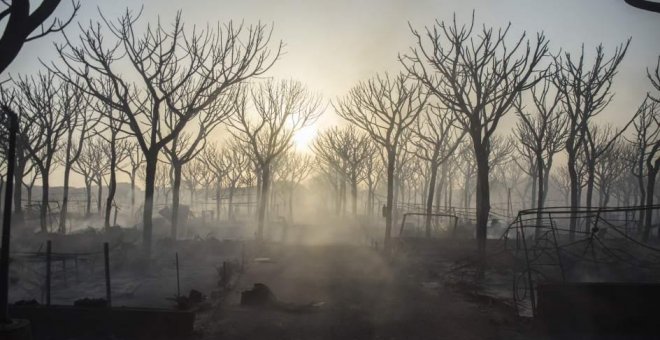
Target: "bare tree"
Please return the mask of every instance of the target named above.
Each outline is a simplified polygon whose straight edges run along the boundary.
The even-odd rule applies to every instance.
[[[252,171],[245,171],[249,164],[249,157],[240,144],[233,143],[229,148],[226,159],[228,167],[227,168],[225,177],[228,191],[228,219],[232,222],[235,218],[235,209],[233,200],[234,198],[235,192],[241,180],[245,179],[245,173],[249,173]]]
[[[647,207],[653,205],[655,194],[657,176],[660,169],[660,130],[660,99],[654,96],[649,96],[651,100],[645,100],[638,112],[638,116],[637,120],[634,124],[639,136],[637,146],[639,148],[641,157],[643,157],[646,169],[646,194],[645,203]],[[653,87],[660,92],[660,56],[654,72],[647,69],[647,75]],[[649,239],[653,218],[651,211],[647,211],[644,217],[645,221],[642,236],[645,241]],[[639,169],[641,175],[643,173],[642,169]]]
[[[289,219],[288,223],[293,223],[294,219],[294,210],[293,208],[295,192],[300,183],[305,180],[312,170],[313,161],[313,157],[290,151],[282,157],[278,178],[283,182],[288,202],[287,201]]]
[[[129,141],[126,147],[127,148],[126,152],[128,160],[127,169],[121,166],[116,169],[124,173],[129,176],[131,192],[131,216],[134,212],[135,202],[135,189],[137,177],[138,172],[144,163],[144,155],[141,150],[137,142],[133,141]]]
[[[91,213],[91,209],[92,185],[98,181],[99,173],[102,174],[107,170],[107,161],[103,148],[103,144],[99,137],[89,139],[86,143],[84,143],[79,156],[76,161],[72,166],[72,171],[82,176],[85,184],[86,192],[86,201],[85,216],[89,216]]]
[[[184,165],[195,159],[198,154],[202,151],[206,144],[207,136],[215,130],[215,128],[227,118],[231,112],[229,103],[230,99],[233,94],[223,94],[213,101],[204,106],[198,106],[199,113],[195,117],[195,128],[187,132],[186,131],[176,132],[170,143],[164,146],[163,150],[172,167],[173,175],[172,198],[172,214],[171,237],[176,240],[178,232],[180,191],[182,172]],[[169,131],[173,131],[180,115],[176,115],[169,115],[165,121]],[[189,99],[185,97],[183,105],[191,106],[198,105]]]
[[[66,20],[54,19],[48,23],[46,22],[60,4],[62,0],[44,0],[36,2],[17,0],[10,1],[2,1],[0,13],[0,23],[3,23],[3,31],[0,37],[0,73],[2,73],[18,55],[25,43],[42,37],[48,34],[61,31],[70,23],[80,7],[79,2],[73,1],[73,9],[71,15]],[[37,5],[31,12],[30,5]]]
[[[108,192],[106,200],[104,216],[104,228],[110,228],[110,219],[112,207],[116,206],[115,199],[117,184],[117,172],[120,164],[128,158],[128,154],[130,151],[130,146],[128,142],[125,138],[119,138],[117,126],[111,126],[109,128],[110,132],[108,137],[104,137],[106,142],[103,147],[104,155],[107,160],[107,173],[109,174],[108,185]],[[115,123],[118,121],[112,121]]]
[[[606,207],[609,202],[612,190],[619,182],[619,181],[628,171],[629,162],[622,156],[630,149],[626,149],[624,144],[620,141],[615,143],[602,154],[594,168],[594,180],[595,185],[598,189],[599,195],[598,205],[601,207]]]
[[[590,121],[608,105],[612,98],[611,88],[614,75],[628,48],[630,39],[625,44],[617,47],[611,59],[606,59],[604,48],[601,44],[596,49],[596,56],[590,68],[585,63],[584,45],[581,50],[581,54],[575,59],[569,52],[556,58],[555,63],[556,72],[552,78],[556,88],[562,96],[562,109],[566,114],[568,119],[567,134],[565,148],[568,157],[567,168],[571,182],[570,199],[571,212],[570,225],[570,237],[573,239],[577,221],[575,208],[579,205],[579,188],[578,159],[583,147]]]
[[[371,217],[373,214],[375,199],[375,195],[376,189],[382,177],[384,168],[380,157],[374,156],[379,153],[378,147],[372,140],[367,147],[371,156],[366,158],[362,168],[364,172],[362,176],[367,186],[366,214]]]
[[[352,215],[357,216],[358,184],[363,180],[365,163],[368,158],[375,157],[371,144],[371,139],[369,135],[361,133],[353,126],[349,126],[344,128],[335,127],[320,134],[311,147],[324,165],[333,169],[349,184],[351,191]],[[344,199],[341,196],[346,190],[340,190],[340,199]]]
[[[17,134],[16,147],[15,151],[16,155],[16,164],[14,170],[14,180],[17,184],[14,190],[13,200],[14,202],[14,211],[12,221],[15,225],[21,225],[24,219],[22,201],[22,187],[21,183],[24,183],[24,179],[28,174],[32,174],[32,180],[27,182],[33,184],[38,177],[38,173],[34,171],[35,165],[31,160],[26,144],[30,142],[34,137],[29,134],[39,132],[30,125],[24,122],[20,122]],[[17,97],[20,97],[20,92],[16,86],[0,86],[0,100],[3,110],[12,110],[11,108],[16,106]],[[30,190],[30,195],[29,204],[31,204],[31,194],[32,186],[29,186]],[[5,122],[5,127],[8,126],[8,122]]]
[[[70,118],[71,113],[67,111],[71,93],[66,90],[67,86],[61,82],[57,82],[53,73],[47,72],[31,77],[20,77],[13,81],[19,92],[15,105],[19,108],[14,111],[19,113],[21,124],[27,125],[30,130],[27,134],[32,139],[23,144],[27,152],[41,174],[42,188],[42,202],[40,211],[41,227],[42,232],[47,232],[47,219],[49,195],[49,176],[56,164],[56,153],[61,147],[61,139],[66,133],[67,122]]]
[[[216,216],[216,220],[220,221],[221,197],[221,192],[223,181],[229,170],[226,151],[216,144],[211,144],[206,146],[201,155],[201,160],[205,165],[207,171],[211,173],[211,177],[213,177],[215,184]]]
[[[229,131],[241,143],[247,147],[260,174],[261,183],[258,207],[258,219],[257,240],[263,240],[263,231],[268,198],[270,194],[271,176],[272,166],[279,157],[291,148],[294,134],[300,129],[314,123],[323,111],[320,96],[312,93],[304,87],[302,83],[290,80],[286,81],[280,81],[268,80],[243,91],[236,99],[235,108],[235,115],[229,120],[229,124],[233,129]],[[250,114],[248,107],[248,96],[252,103],[254,114]]]
[[[514,133],[518,140],[522,149],[532,156],[531,162],[527,162],[536,173],[531,177],[537,181],[533,188],[537,188],[536,198],[537,218],[537,225],[541,224],[541,210],[543,209],[548,190],[548,180],[552,165],[554,155],[560,152],[564,147],[566,136],[567,119],[561,110],[561,94],[557,91],[553,96],[550,92],[552,83],[546,80],[531,89],[531,109],[524,108],[521,95],[515,104],[516,112],[519,118]]]
[[[466,131],[460,132],[452,124],[453,116],[453,112],[448,110],[435,107],[429,107],[424,113],[417,123],[417,129],[414,130],[414,138],[410,141],[417,146],[416,153],[417,156],[429,163],[429,179],[426,202],[426,217],[425,221],[426,237],[430,237],[431,233],[431,215],[433,212],[433,205],[435,197],[437,175],[439,167],[451,157],[461,143]]]
[[[584,139],[585,146],[584,151],[587,172],[586,195],[586,205],[587,209],[591,209],[593,202],[593,193],[596,182],[596,168],[603,157],[607,156],[615,146],[618,138],[625,129],[618,131],[614,130],[610,125],[602,125],[590,124],[587,128],[586,135]],[[590,222],[590,217],[587,217],[587,221]]]
[[[533,44],[523,34],[510,45],[507,42],[511,26],[497,30],[485,26],[480,30],[474,30],[474,15],[469,25],[458,26],[455,19],[449,24],[439,21],[422,33],[412,29],[416,44],[407,55],[399,57],[402,63],[411,75],[422,82],[431,93],[435,95],[444,106],[456,113],[457,123],[471,136],[477,167],[477,183],[476,224],[477,246],[481,261],[485,263],[486,230],[490,209],[490,192],[489,183],[491,139],[496,130],[501,119],[510,109],[520,93],[531,88],[545,76],[545,71],[538,69],[548,53],[548,43],[543,33],[538,33]]]
[[[136,139],[145,157],[145,195],[143,215],[143,246],[147,256],[151,251],[152,218],[154,186],[159,152],[181,133],[187,125],[234,85],[268,70],[279,56],[280,48],[273,53],[268,47],[271,32],[264,26],[236,26],[231,22],[201,31],[185,32],[179,13],[169,29],[158,22],[155,26],[148,26],[141,36],[134,31],[138,17],[128,11],[114,23],[103,18],[104,25],[94,24],[82,29],[79,45],[75,46],[67,36],[65,44],[56,46],[62,61],[69,67],[64,71],[55,64],[51,66],[64,78],[81,77],[84,81],[82,89],[122,113],[127,133]],[[112,95],[108,95],[101,89],[101,85],[109,81],[113,87]],[[105,30],[109,31],[115,42],[108,42],[104,35]]]
[[[183,166],[181,174],[181,179],[183,183],[188,190],[190,196],[189,203],[191,207],[194,205],[195,196],[195,192],[198,187],[201,183],[202,177],[206,171],[205,166],[201,161],[197,160],[192,161],[187,163]]]
[[[59,93],[62,97],[63,101],[62,111],[68,112],[68,119],[64,121],[65,129],[65,144],[63,150],[62,164],[64,168],[62,203],[60,210],[59,229],[60,234],[66,231],[66,223],[68,210],[69,180],[71,169],[76,162],[81,153],[84,142],[90,137],[91,133],[98,122],[98,118],[88,109],[88,102],[83,93],[76,87],[68,83],[64,83]]]
[[[384,243],[385,249],[389,250],[392,225],[393,221],[394,189],[394,180],[397,158],[403,145],[401,144],[402,136],[414,123],[424,108],[428,97],[422,90],[421,83],[409,80],[403,73],[393,77],[386,74],[360,83],[350,90],[347,96],[338,100],[333,104],[339,116],[367,132],[375,142],[384,149],[387,169],[387,199],[385,215],[386,225]]]

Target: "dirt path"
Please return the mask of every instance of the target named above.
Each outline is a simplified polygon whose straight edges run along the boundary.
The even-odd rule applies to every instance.
[[[273,262],[251,262],[233,292],[221,306],[212,311],[209,320],[202,328],[203,339],[442,339],[506,339],[527,338],[514,329],[510,319],[497,309],[469,302],[464,297],[444,287],[440,278],[435,282],[428,282],[428,278],[404,264],[394,265],[387,264],[377,253],[370,249],[346,246],[301,247],[270,249],[267,255]],[[294,313],[276,309],[243,307],[239,306],[240,292],[251,287],[256,282],[266,283],[280,301],[293,304],[324,303],[318,310]]]

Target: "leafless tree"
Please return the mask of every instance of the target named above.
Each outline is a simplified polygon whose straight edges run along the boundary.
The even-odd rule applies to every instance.
[[[590,121],[601,112],[608,105],[612,98],[611,86],[618,66],[626,53],[630,40],[616,48],[612,57],[607,60],[602,44],[596,48],[596,55],[591,68],[585,63],[584,45],[580,54],[576,59],[571,53],[567,52],[562,56],[556,57],[555,64],[556,71],[552,78],[556,88],[562,97],[562,109],[566,114],[568,119],[567,134],[565,148],[567,155],[567,168],[571,182],[570,199],[570,205],[572,209],[570,221],[570,234],[573,239],[577,221],[575,208],[579,205],[579,188],[578,159],[583,150],[585,140]]]
[[[284,189],[286,192],[288,212],[288,219],[290,224],[294,222],[294,210],[293,208],[295,192],[300,183],[305,180],[310,173],[314,164],[313,156],[298,153],[294,151],[288,151],[281,159],[281,164],[278,175],[279,179],[284,185]]]
[[[571,184],[570,177],[568,171],[568,167],[563,165],[558,167],[556,171],[550,175],[551,180],[564,197],[564,202],[567,206],[569,203],[569,198],[571,190]]]
[[[70,23],[80,7],[79,1],[72,1],[73,9],[71,15],[65,20],[61,20],[56,18],[47,23],[49,18],[61,3],[61,0],[43,0],[38,2],[18,0],[7,0],[0,3],[0,23],[2,23],[3,30],[0,39],[0,73],[2,73],[18,55],[25,43],[42,37],[48,34],[61,31]],[[32,11],[31,5],[36,5]]]
[[[109,128],[109,136],[103,137],[106,142],[103,146],[104,155],[107,160],[107,173],[109,174],[108,185],[108,192],[106,200],[104,216],[104,228],[110,228],[110,219],[112,207],[116,206],[115,199],[117,184],[117,172],[120,164],[126,160],[130,151],[130,145],[125,138],[119,138],[117,126],[111,126]],[[115,121],[110,124],[116,123],[118,121]]]
[[[206,165],[206,169],[214,179],[215,185],[216,215],[216,219],[220,221],[221,197],[221,192],[223,181],[229,170],[226,151],[217,144],[208,144],[201,154],[201,161]]]
[[[64,121],[65,129],[65,142],[63,151],[62,164],[64,169],[62,203],[60,210],[59,229],[60,234],[66,232],[66,225],[68,209],[69,183],[71,168],[76,162],[82,150],[82,146],[90,136],[98,121],[98,117],[88,108],[88,102],[83,93],[76,87],[65,82],[58,93],[63,99],[63,105],[62,110],[68,113],[68,119]]]
[[[164,194],[164,203],[166,206],[169,201],[169,196],[172,190],[173,175],[172,168],[167,162],[163,160],[159,160],[157,167],[156,175],[154,181],[155,188],[159,194]],[[142,170],[142,179],[145,180],[146,176],[146,163]],[[158,203],[159,196],[156,196],[155,202]]]
[[[129,141],[126,147],[126,150],[128,162],[126,170],[123,166],[118,166],[117,170],[124,173],[129,176],[131,192],[131,216],[134,212],[135,202],[135,189],[137,177],[138,172],[144,163],[144,155],[141,151],[140,147],[137,142],[133,141]]]
[[[195,192],[198,187],[201,183],[202,177],[206,171],[205,165],[199,160],[194,160],[187,163],[183,166],[181,173],[181,178],[182,182],[188,190],[190,196],[189,203],[191,207],[194,205],[195,196]]]
[[[272,179],[272,166],[279,157],[291,148],[294,134],[300,129],[314,123],[323,111],[320,96],[312,93],[301,83],[293,80],[279,81],[269,80],[243,90],[237,97],[234,108],[235,113],[229,120],[232,135],[242,144],[246,146],[260,174],[261,183],[258,206],[258,219],[257,240],[263,240],[263,232],[268,198],[270,194],[270,187]],[[249,103],[251,101],[253,111],[250,110]]]
[[[607,148],[605,152],[600,156],[594,168],[594,185],[598,188],[599,196],[598,206],[605,207],[608,205],[613,187],[619,182],[619,179],[623,177],[627,172],[629,164],[623,156],[621,156],[631,149],[626,149],[624,144],[620,141],[614,143],[611,147]]]
[[[367,157],[364,162],[362,168],[363,172],[362,176],[367,186],[366,215],[373,216],[376,189],[382,177],[384,167],[380,157],[374,156],[379,153],[379,147],[372,140],[368,146],[371,157]]]
[[[27,182],[33,184],[38,176],[38,172],[34,171],[35,163],[31,161],[29,153],[25,145],[34,138],[29,134],[39,132],[32,128],[31,124],[27,124],[25,120],[19,123],[19,128],[17,132],[16,147],[15,151],[16,155],[16,162],[14,172],[14,180],[17,184],[14,190],[13,200],[14,202],[14,211],[12,220],[15,225],[21,225],[24,219],[22,201],[22,187],[20,184],[24,182],[24,178],[30,173],[33,175],[32,180]],[[13,111],[12,107],[16,107],[17,96],[20,97],[20,92],[16,86],[0,86],[0,104],[5,111]],[[9,127],[8,122],[3,114],[4,123],[3,127]],[[29,204],[31,204],[31,194],[32,186],[30,186],[30,200]],[[5,132],[4,136],[8,136]]]
[[[252,173],[248,170],[246,171],[250,162],[249,157],[240,144],[233,143],[230,147],[226,155],[227,167],[225,178],[226,180],[226,186],[229,192],[228,195],[228,218],[231,222],[236,218],[234,213],[235,209],[233,201],[236,189],[240,183],[245,177],[245,173]]]
[[[647,99],[638,110],[638,114],[633,125],[637,133],[637,137],[634,144],[636,149],[635,158],[634,174],[637,178],[642,196],[641,205],[653,206],[657,175],[660,170],[660,102]],[[648,212],[643,216],[644,220],[644,226],[642,230],[642,236],[645,241],[648,240],[653,219],[652,213]],[[646,177],[646,183],[644,183],[644,177]]]
[[[387,178],[387,199],[385,215],[386,225],[384,243],[385,249],[390,249],[390,241],[393,219],[395,170],[398,157],[402,147],[402,135],[411,128],[425,106],[428,96],[423,92],[421,83],[412,81],[402,74],[392,76],[385,74],[360,83],[351,89],[347,95],[333,104],[338,115],[368,133],[374,142],[384,148]]]
[[[270,33],[266,26],[261,25],[245,27],[231,22],[201,31],[185,31],[179,12],[169,29],[159,22],[153,26],[148,26],[142,35],[136,34],[136,23],[139,17],[128,11],[116,21],[110,21],[102,16],[104,24],[91,24],[82,30],[77,47],[67,36],[65,44],[56,46],[62,61],[68,66],[65,71],[56,64],[50,65],[63,78],[81,77],[84,81],[82,89],[121,112],[127,133],[135,138],[145,156],[145,195],[143,215],[143,246],[147,256],[151,251],[152,218],[154,185],[159,153],[196,117],[236,84],[267,71],[279,56],[280,47],[273,52],[269,49]],[[107,95],[100,87],[109,80],[113,88],[112,95]],[[106,31],[110,32],[112,42],[103,35]],[[168,127],[164,122],[171,122]]]
[[[86,201],[85,216],[89,216],[91,212],[92,185],[98,181],[99,175],[105,173],[107,170],[107,159],[105,159],[105,154],[103,150],[103,143],[98,136],[91,139],[84,143],[79,156],[76,161],[72,166],[72,171],[82,176],[85,184],[86,192]]]
[[[163,150],[172,167],[173,174],[172,197],[172,214],[171,237],[176,240],[178,231],[180,191],[182,172],[183,166],[196,158],[206,145],[207,136],[213,132],[217,126],[225,120],[231,113],[230,109],[231,97],[236,94],[228,93],[224,93],[215,100],[202,107],[198,107],[199,113],[196,114],[194,128],[187,131],[177,132],[169,144],[165,145]],[[174,129],[180,115],[169,115],[165,120],[165,124],[170,132]],[[193,102],[184,102],[192,99],[187,98],[181,99],[183,105],[188,105],[192,106],[197,104]]]
[[[438,20],[433,27],[428,27],[421,33],[414,29],[415,45],[406,56],[400,56],[400,60],[410,74],[421,81],[432,94],[446,107],[456,113],[457,124],[467,131],[472,140],[477,167],[477,200],[476,224],[477,246],[481,261],[485,264],[486,229],[490,210],[490,191],[489,184],[491,140],[502,118],[511,108],[515,100],[521,92],[528,90],[545,76],[545,70],[539,69],[548,52],[548,42],[542,33],[537,34],[535,40],[532,44],[523,33],[512,45],[507,43],[511,26],[497,30],[485,26],[480,30],[475,30],[474,15],[469,25],[458,25],[455,18],[450,24]]]
[[[586,205],[587,209],[591,209],[593,202],[593,193],[596,182],[596,168],[603,157],[606,157],[616,145],[618,138],[625,129],[618,131],[614,130],[610,125],[602,125],[590,124],[587,129],[584,141],[585,145],[584,150],[585,163],[587,172],[586,193]],[[589,216],[586,221],[590,221]]]
[[[429,106],[421,117],[417,123],[417,127],[414,131],[414,136],[411,141],[417,147],[415,151],[417,156],[429,163],[429,167],[430,173],[426,201],[426,217],[425,222],[426,236],[430,238],[431,230],[431,215],[433,212],[433,205],[435,197],[438,168],[452,156],[462,141],[465,131],[459,131],[456,127],[452,125],[453,116],[453,112],[433,106]]]
[[[362,133],[352,126],[342,128],[336,127],[325,131],[318,136],[312,147],[319,160],[323,165],[332,169],[340,175],[343,181],[348,183],[351,189],[352,207],[351,211],[353,216],[357,216],[358,184],[363,180],[364,172],[363,168],[366,164],[367,159],[374,157],[371,139],[369,135]],[[343,199],[344,190],[340,190],[340,200]],[[339,184],[342,188],[346,187]]]
[[[541,224],[541,216],[548,190],[548,181],[553,162],[553,156],[563,150],[567,133],[567,126],[568,120],[561,110],[561,92],[551,93],[552,83],[547,79],[531,89],[530,108],[524,107],[521,95],[514,105],[519,118],[514,131],[521,153],[532,156],[527,163],[527,169],[531,169],[532,180],[536,181],[533,185],[533,199],[536,199],[537,217],[537,225]]]
[[[56,164],[56,154],[61,147],[61,139],[66,133],[67,122],[70,118],[71,112],[66,111],[70,102],[72,93],[66,90],[67,85],[57,81],[53,73],[47,72],[30,77],[20,77],[12,82],[18,90],[15,104],[17,108],[12,110],[19,113],[20,123],[27,126],[30,131],[25,134],[32,138],[23,145],[27,152],[41,174],[42,188],[42,202],[40,211],[41,231],[47,232],[47,220],[49,193],[49,176]]]

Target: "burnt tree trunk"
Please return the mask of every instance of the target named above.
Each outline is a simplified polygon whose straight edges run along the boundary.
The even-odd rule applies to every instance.
[[[432,216],[433,210],[434,196],[436,189],[436,180],[438,169],[438,165],[436,160],[432,160],[430,166],[430,177],[428,187],[428,196],[426,199],[426,216],[425,221],[426,237],[429,238],[431,237],[431,226]]]
[[[15,185],[13,194],[14,206],[14,211],[12,219],[14,224],[19,226],[23,224],[24,219],[23,215],[22,202],[22,184],[23,178],[25,174],[25,169],[27,165],[27,157],[21,157],[18,153],[18,149],[21,143],[17,141],[17,159],[14,177]]]
[[[155,186],[155,180],[158,157],[158,151],[153,151],[145,154],[146,167],[145,170],[145,187],[143,217],[143,245],[145,257],[149,258],[151,254],[152,242],[152,233],[153,225],[152,221],[153,207],[154,202],[153,202]]]
[[[654,163],[657,165],[653,168],[649,167],[648,170],[648,175],[646,193],[647,194],[646,201],[646,206],[649,210],[646,211],[645,217],[643,239],[644,241],[648,241],[650,236],[650,232],[652,228],[653,218],[653,211],[650,209],[653,204],[654,200],[654,195],[656,179],[660,164],[660,159]]]
[[[172,187],[172,199],[171,222],[171,239],[176,240],[178,236],[179,213],[180,199],[180,193],[182,170],[182,164],[179,162],[172,162],[172,168],[174,177]]]
[[[116,181],[117,154],[115,143],[114,135],[110,144],[110,176],[108,186],[108,196],[106,202],[104,220],[104,228],[107,230],[110,226],[110,218],[117,184]]]
[[[256,237],[258,241],[263,241],[264,233],[264,227],[266,215],[266,211],[270,189],[270,164],[265,164],[262,168],[262,186],[259,204],[258,205],[258,226],[257,233]]]
[[[97,202],[97,211],[100,216],[102,212],[102,206],[103,186],[103,181],[102,176],[98,175],[96,180],[98,185]]]
[[[473,135],[475,156],[477,167],[476,200],[476,230],[477,248],[480,264],[480,276],[486,263],[486,252],[487,226],[490,207],[489,176],[489,156],[487,146],[483,145],[480,134]]]
[[[48,215],[49,185],[49,180],[48,171],[44,168],[40,168],[40,172],[42,173],[42,197],[41,199],[42,203],[40,207],[40,228],[42,232],[47,233],[48,231]]]
[[[86,200],[85,217],[89,217],[91,213],[91,205],[92,185],[92,180],[90,179],[85,179],[86,193]]]
[[[357,175],[353,169],[353,172],[351,176],[351,187],[352,207],[352,214],[354,217],[357,216],[357,202],[358,198],[357,187]]]
[[[570,187],[569,191],[570,197],[570,213],[569,236],[570,240],[574,240],[577,223],[577,208],[579,204],[579,191],[578,176],[576,168],[576,162],[577,162],[575,153],[569,152],[568,155],[568,169],[570,181]]]
[[[387,150],[387,198],[385,215],[386,225],[384,244],[384,248],[386,252],[389,252],[391,245],[391,234],[393,219],[394,188],[394,177],[396,157],[396,149],[391,146]]]

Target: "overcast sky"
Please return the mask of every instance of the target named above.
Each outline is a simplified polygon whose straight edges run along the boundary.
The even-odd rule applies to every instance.
[[[154,22],[159,16],[162,22],[171,22],[177,10],[182,9],[185,25],[201,25],[232,20],[244,21],[248,24],[259,21],[274,24],[273,38],[285,42],[285,53],[268,75],[300,80],[329,100],[345,93],[358,81],[366,79],[379,72],[400,70],[396,54],[406,51],[413,42],[408,24],[418,28],[433,24],[434,19],[449,20],[455,12],[459,21],[467,21],[475,9],[477,22],[498,28],[512,22],[512,33],[545,31],[553,51],[564,50],[578,52],[582,42],[590,52],[602,41],[608,53],[631,36],[632,43],[615,80],[615,100],[602,115],[602,119],[619,125],[632,114],[650,87],[645,77],[645,68],[654,66],[660,51],[660,14],[645,12],[626,5],[623,0],[476,0],[394,1],[374,0],[354,1],[342,0],[270,1],[247,0],[237,1],[199,0],[180,1],[166,0],[84,0],[77,21],[86,22],[97,19],[99,9],[108,17],[116,17],[127,8],[138,10],[144,4],[142,22]],[[55,58],[51,42],[60,37],[54,36],[29,43],[8,70],[13,73],[33,73],[39,66],[38,58],[49,60]],[[321,125],[326,126],[337,123],[330,108]],[[66,32],[73,34],[78,31],[77,25],[71,25]],[[58,13],[67,13],[71,8],[67,3]],[[54,186],[62,183],[56,174],[52,179]]]

